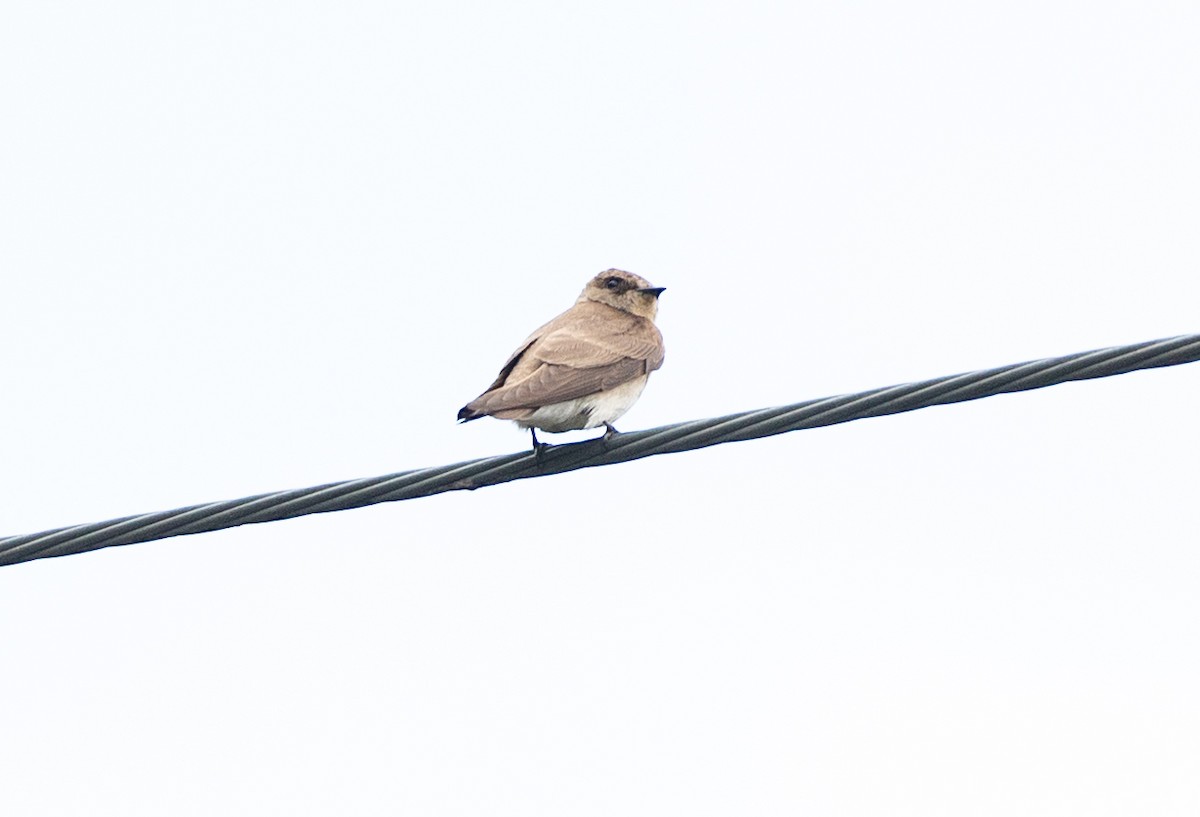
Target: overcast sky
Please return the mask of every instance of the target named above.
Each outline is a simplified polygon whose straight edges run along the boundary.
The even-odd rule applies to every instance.
[[[621,266],[659,285],[667,361],[619,427],[628,430],[1200,330],[1200,6],[1194,2],[164,3],[7,2],[0,43],[0,535],[519,451],[529,438],[507,422],[453,422],[530,330],[569,306],[595,272]],[[1196,505],[1200,366],[1185,365],[501,486],[0,568],[0,813],[7,815],[1002,815],[1195,815],[1200,809],[1200,542]]]

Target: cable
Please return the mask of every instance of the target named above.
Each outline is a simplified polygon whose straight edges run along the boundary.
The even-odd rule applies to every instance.
[[[453,464],[200,505],[0,539],[0,566],[189,534],[422,497],[454,490],[470,490],[506,482],[762,437],[1054,385],[1069,381],[1104,377],[1145,369],[1200,361],[1200,334],[1184,336],[1068,355],[839,396],[618,434],[610,438],[550,447],[537,457],[530,451]]]

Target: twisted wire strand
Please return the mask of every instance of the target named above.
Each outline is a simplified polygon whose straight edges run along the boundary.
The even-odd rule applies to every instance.
[[[685,422],[578,443],[550,447],[539,456],[525,452],[212,503],[29,534],[0,538],[0,566],[189,534],[422,497],[455,490],[470,490],[500,483],[757,438],[1025,390],[1035,389],[1070,381],[1105,377],[1139,370],[1200,361],[1200,335],[1188,335],[1068,355],[786,405]]]

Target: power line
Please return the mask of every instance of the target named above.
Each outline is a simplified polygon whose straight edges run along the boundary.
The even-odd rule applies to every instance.
[[[1184,336],[1068,355],[906,384],[615,435],[611,438],[550,447],[539,458],[529,451],[436,467],[200,505],[0,539],[0,566],[189,534],[422,497],[454,490],[468,490],[523,479],[762,437],[1054,385],[1065,382],[1111,376],[1139,370],[1200,361],[1200,334]]]

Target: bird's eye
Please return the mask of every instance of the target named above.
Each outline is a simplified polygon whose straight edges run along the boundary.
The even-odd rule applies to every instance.
[[[605,287],[610,290],[615,291],[622,287],[622,280],[616,276],[610,277],[605,281]]]

